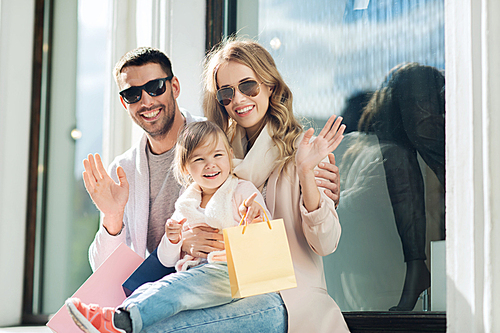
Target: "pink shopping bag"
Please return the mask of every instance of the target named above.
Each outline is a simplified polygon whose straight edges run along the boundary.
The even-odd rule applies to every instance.
[[[115,307],[119,305],[124,301],[126,297],[121,285],[135,270],[138,266],[142,263],[143,259],[126,245],[121,243],[114,251],[88,279],[84,283],[73,295],[73,297],[79,297],[85,304],[93,303],[108,307]],[[47,326],[55,332],[60,333],[81,333],[81,330],[74,323],[67,310],[64,304],[55,315],[48,321]]]

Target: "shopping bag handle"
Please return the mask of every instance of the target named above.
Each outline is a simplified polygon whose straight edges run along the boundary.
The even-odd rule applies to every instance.
[[[269,229],[272,229],[272,227],[268,216],[264,208],[256,201],[253,201],[256,203],[261,207],[263,212],[264,212],[265,220],[267,223],[269,227]],[[244,234],[247,226],[248,224],[245,219],[246,215],[247,212],[245,212],[239,224],[240,227],[243,223],[244,224],[243,231],[242,229],[242,234]]]

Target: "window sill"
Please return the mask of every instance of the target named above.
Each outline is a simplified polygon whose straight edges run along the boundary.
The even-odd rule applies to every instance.
[[[446,312],[419,312],[413,311],[411,312],[403,312],[399,313],[391,312],[344,312],[343,314],[351,333],[364,332],[362,333],[377,332],[446,332]]]

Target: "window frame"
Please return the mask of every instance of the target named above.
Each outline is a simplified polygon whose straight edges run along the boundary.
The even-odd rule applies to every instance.
[[[45,205],[47,176],[48,122],[41,119],[48,116],[44,113],[49,109],[49,100],[48,95],[44,96],[43,86],[50,86],[50,74],[52,42],[53,0],[35,0],[33,60],[32,85],[29,164],[28,169],[28,196],[27,201],[25,257],[22,315],[22,324],[38,325],[47,323],[49,315],[37,313],[36,309],[41,307],[41,294],[35,297],[35,284],[42,285],[43,269],[43,259],[40,263],[39,272],[35,271],[37,257],[42,258],[42,253],[36,253],[44,248],[43,244],[37,244],[37,233],[43,234],[45,228],[44,209]],[[38,214],[42,217],[39,226],[37,222]],[[39,299],[35,305],[35,298]],[[45,237],[40,237],[42,242]]]
[[[433,311],[425,312],[421,311],[401,312],[379,311],[351,311],[349,312],[343,312],[344,317],[349,328],[352,333],[363,332],[363,333],[374,332],[446,332],[447,323],[446,312],[438,311]],[[206,17],[206,24],[207,30],[206,48],[207,52],[215,45],[221,41],[221,37],[230,35],[236,32],[236,21],[237,19],[236,0],[206,0],[206,6],[207,10]],[[226,25],[225,30],[224,19],[231,23]],[[227,20],[225,17],[227,12]],[[231,31],[230,27],[234,27]]]

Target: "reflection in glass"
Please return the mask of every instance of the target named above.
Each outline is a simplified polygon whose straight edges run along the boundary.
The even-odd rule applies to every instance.
[[[359,186],[372,192],[377,189],[368,184],[360,184],[345,182],[346,178],[352,178],[352,171],[356,174],[356,179],[370,179],[372,168],[376,163],[379,170],[379,178],[386,184],[378,184],[386,188],[389,200],[385,206],[392,207],[393,216],[401,242],[406,269],[403,289],[399,303],[389,310],[394,311],[412,311],[419,295],[430,287],[430,274],[426,264],[426,234],[427,222],[425,202],[424,180],[418,159],[418,155],[436,176],[442,189],[444,185],[444,138],[444,74],[432,67],[411,63],[399,66],[392,70],[383,84],[373,95],[361,115],[358,128],[360,132],[353,143],[343,156],[341,170],[343,196],[348,199],[347,204],[360,199],[352,196],[353,191],[360,191]],[[443,231],[440,238],[444,238],[444,215],[438,222]],[[444,203],[444,192],[440,191],[440,202]],[[378,156],[369,158],[371,151],[376,151]],[[360,158],[365,161],[359,165]]]
[[[278,67],[294,93],[294,110],[320,128],[331,114],[343,114],[349,133],[335,153],[337,162],[341,169],[341,198],[338,210],[343,230],[338,250],[324,259],[328,291],[343,311],[376,310],[423,310],[420,300],[414,307],[418,294],[429,286],[429,241],[444,239],[444,85],[440,71],[444,69],[444,0],[401,0],[339,1],[259,0],[258,39],[266,47],[276,60]],[[402,105],[397,119],[387,110],[371,120],[387,124],[376,130],[378,125],[365,123],[371,129],[358,132],[358,122],[370,100],[376,96],[379,88],[387,88],[391,80],[408,81],[398,87],[399,100],[390,102]],[[405,79],[390,70],[410,63],[416,68],[424,66],[434,73]],[[410,119],[413,123],[406,121],[414,114],[410,111],[434,110],[434,116]],[[434,92],[424,92],[421,87],[436,88]],[[406,127],[402,129],[403,113]],[[406,108],[405,103],[413,107]]]

